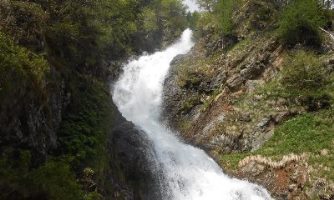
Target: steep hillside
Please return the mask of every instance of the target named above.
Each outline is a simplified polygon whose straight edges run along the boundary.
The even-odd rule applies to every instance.
[[[118,0],[89,1],[53,0],[48,1],[38,0],[25,1],[15,0],[1,0],[0,5],[0,167],[0,199],[120,199],[154,199],[159,197],[148,197],[148,191],[155,187],[148,167],[152,161],[149,158],[151,146],[145,136],[121,116],[111,98],[109,84],[119,73],[120,64],[130,56],[137,55],[144,51],[150,52],[171,42],[182,32],[186,25],[185,10],[179,0],[146,1]]]
[[[233,8],[229,23],[220,13],[227,10],[220,10],[219,4],[209,12],[200,14],[197,24],[197,44],[189,54],[180,56],[175,59],[164,87],[164,118],[170,126],[180,132],[180,136],[190,143],[200,146],[218,160],[223,168],[232,175],[262,184],[278,199],[332,199],[334,194],[333,179],[334,165],[333,160],[334,152],[333,145],[334,139],[332,99],[333,92],[334,46],[331,22],[332,11],[326,10],[313,1],[296,1],[286,5],[279,1],[249,0],[251,1],[239,1]],[[294,21],[291,17],[298,18],[300,12],[310,17],[308,22],[310,27],[318,9],[320,14],[327,22],[317,24],[315,29],[302,25],[290,30]],[[221,4],[232,1],[221,0]],[[299,30],[301,35],[294,36]],[[294,13],[289,12],[293,7]]]

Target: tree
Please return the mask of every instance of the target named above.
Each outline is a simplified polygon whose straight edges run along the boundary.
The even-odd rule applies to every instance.
[[[197,1],[199,5],[199,6],[205,10],[210,11],[208,12],[213,12],[214,8],[218,1],[219,0],[199,0]]]
[[[233,28],[233,19],[232,19],[234,11],[236,10],[238,5],[239,5],[239,0],[219,0],[218,4],[217,4],[215,12],[218,14],[220,20],[220,24],[222,32],[226,35],[230,34],[232,32]]]
[[[279,24],[279,36],[285,45],[292,46],[298,43],[308,46],[314,46],[316,47],[321,45],[321,37],[319,31],[319,27],[324,26],[325,22],[325,18],[324,14],[323,9],[318,0],[292,0],[284,10],[280,19]]]

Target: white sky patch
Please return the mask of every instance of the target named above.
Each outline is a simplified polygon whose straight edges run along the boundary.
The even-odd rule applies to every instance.
[[[199,5],[197,4],[196,0],[183,0],[184,6],[185,4],[188,8],[187,10],[191,12],[198,11],[200,11]]]

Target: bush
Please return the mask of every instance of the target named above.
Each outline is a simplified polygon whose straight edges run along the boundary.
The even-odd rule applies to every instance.
[[[0,102],[2,102],[2,106],[5,106],[4,101],[9,99],[9,102],[13,102],[13,97],[19,99],[27,93],[34,93],[33,97],[36,97],[43,94],[44,89],[45,85],[44,81],[46,76],[44,75],[48,73],[49,67],[47,61],[41,56],[39,56],[26,49],[14,44],[14,42],[4,34],[0,32]]]
[[[39,4],[31,2],[21,1],[0,1],[0,30],[7,34],[11,35],[14,39],[18,43],[34,51],[39,52],[43,51],[44,45],[41,41],[43,37],[43,33],[49,16],[48,15]]]
[[[188,12],[187,15],[187,20],[188,26],[192,29],[196,29],[196,24],[197,24],[200,17],[200,14],[197,12],[192,12],[194,13]]]
[[[232,19],[233,13],[237,7],[239,1],[233,0],[220,0],[217,5],[216,7],[216,11],[219,17],[220,21],[220,28],[224,35],[226,35],[231,34],[231,33],[233,29],[233,21]]]
[[[61,154],[69,155],[74,157],[72,163],[75,169],[79,169],[84,163],[91,162],[98,159],[96,158],[103,152],[99,152],[100,148],[104,148],[106,134],[111,123],[110,119],[112,110],[110,102],[110,97],[108,94],[108,87],[99,81],[89,78],[91,77],[81,76],[77,77],[73,76],[73,80],[70,84],[70,90],[72,95],[72,100],[66,112],[63,117],[63,120],[59,129],[58,133],[59,149]]]
[[[313,54],[304,52],[298,52],[298,53],[291,58],[287,60],[283,73],[282,83],[284,87],[288,90],[300,93],[307,93],[312,92],[312,93],[317,91],[326,85],[326,78],[324,70],[320,64],[319,60]]]
[[[302,51],[297,53],[297,54],[286,61],[284,68],[282,73],[281,84],[283,88],[289,97],[296,98],[304,105],[308,106],[309,110],[313,110],[317,107],[323,107],[329,105],[330,98],[327,92],[327,87],[329,83],[329,77],[327,76],[324,68],[321,64],[319,60],[315,55],[311,53],[307,53]]]
[[[325,25],[325,21],[324,12],[322,8],[317,0],[292,0],[288,5],[283,11],[282,15],[279,22],[279,36],[284,44],[290,46],[296,45],[298,43],[308,46],[319,47],[321,44],[321,38],[319,28]]]
[[[33,161],[30,151],[24,150],[8,150],[0,156],[0,181],[1,199],[45,199],[60,200],[64,199],[71,200],[78,200],[83,199],[83,192],[72,171],[67,161],[59,159],[57,160],[50,160],[38,167],[33,167],[32,161]]]

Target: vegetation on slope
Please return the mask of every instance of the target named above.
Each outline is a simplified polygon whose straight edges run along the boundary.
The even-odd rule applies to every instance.
[[[333,125],[333,55],[334,43],[331,35],[333,31],[333,12],[325,1],[309,0],[277,1],[251,0],[231,1],[225,0],[211,1],[201,0],[205,12],[193,15],[198,42],[190,54],[179,59],[174,64],[177,71],[166,81],[167,87],[176,87],[165,91],[171,93],[166,95],[166,110],[173,114],[171,118],[166,114],[173,128],[177,128],[187,140],[206,149],[219,160],[223,168],[235,175],[240,175],[244,169],[239,166],[247,158],[258,155],[277,161],[290,154],[307,155],[309,167],[303,171],[310,174],[310,179],[300,185],[293,182],[293,175],[284,180],[284,176],[295,173],[292,168],[271,170],[270,166],[264,165],[257,172],[256,163],[245,168],[247,172],[240,177],[266,185],[275,197],[284,199],[288,193],[297,198],[326,199],[333,198],[334,189],[325,189],[324,195],[316,186],[320,181],[324,188],[333,184]],[[286,188],[274,181],[276,177],[282,177],[287,185]],[[262,172],[268,176],[258,178]],[[172,101],[174,105],[167,105]],[[251,177],[253,172],[256,178]],[[296,189],[292,184],[297,184]],[[298,163],[294,163],[298,169]]]
[[[118,178],[124,180],[119,169],[111,172],[110,159],[107,145],[109,130],[114,126],[112,117],[116,112],[109,93],[108,81],[111,74],[117,74],[117,63],[132,55],[147,51],[152,51],[173,41],[186,27],[186,12],[180,0],[99,0],[77,1],[67,0],[63,1],[55,0],[46,1],[40,0],[27,1],[15,0],[5,0],[0,2],[0,125],[1,129],[0,150],[0,199],[98,199],[124,198],[122,191],[115,190]],[[111,184],[110,172],[115,180]]]

